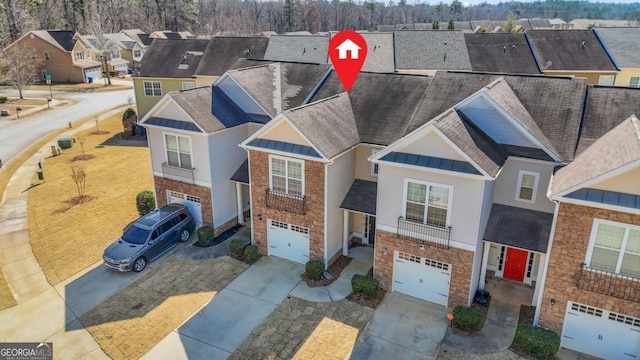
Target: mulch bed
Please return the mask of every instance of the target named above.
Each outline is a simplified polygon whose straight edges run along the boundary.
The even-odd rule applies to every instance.
[[[324,277],[319,280],[312,280],[307,278],[303,272],[302,277],[305,282],[306,282],[309,287],[315,287],[324,286],[328,285],[337,279],[346,266],[350,263],[352,259],[348,257],[344,256],[340,256],[329,268],[327,271],[332,277],[334,279],[328,279]]]
[[[204,243],[199,240],[194,243],[193,246],[200,247],[209,247],[213,246],[218,245],[225,241],[231,237],[236,233],[244,227],[241,225],[236,225],[213,238],[209,241]]]

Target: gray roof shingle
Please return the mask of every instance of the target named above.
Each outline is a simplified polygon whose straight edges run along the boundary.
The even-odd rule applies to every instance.
[[[395,31],[394,36],[395,58],[396,69],[419,70],[471,70],[471,65],[464,38],[463,32],[458,30],[408,30],[406,31]]]
[[[377,183],[375,182],[358,179],[355,179],[350,188],[347,194],[341,204],[339,208],[354,211],[371,215],[376,215],[377,193]]]
[[[539,74],[540,72],[534,58],[533,54],[524,34],[520,33],[482,33],[477,34],[464,34],[472,69],[473,71],[488,72],[522,74]]]
[[[245,159],[244,161],[238,168],[234,173],[230,179],[232,181],[239,182],[245,184],[249,184],[249,178],[248,159]]]
[[[273,35],[269,37],[269,42],[264,55],[264,59],[268,60],[279,61],[295,62],[324,64],[328,63],[328,49],[330,36],[302,35]]]
[[[605,47],[612,56],[618,67],[625,68],[640,68],[640,51],[638,51],[638,44],[640,44],[640,27],[630,27],[626,28],[594,28],[595,33],[602,41]]]
[[[493,242],[539,252],[546,253],[553,219],[553,214],[494,203],[492,206],[489,218],[484,235],[483,239]]]
[[[616,71],[615,67],[599,40],[591,30],[531,30],[526,33],[532,49],[540,67],[544,70],[589,70]]]
[[[205,39],[181,39],[175,40],[159,39],[155,39],[145,54],[141,62],[140,69],[138,76],[143,77],[172,78],[191,78],[195,73],[206,49],[209,40]]]
[[[394,61],[393,33],[365,33],[361,34],[367,43],[367,55],[361,71],[390,73],[395,71]]]
[[[76,32],[71,30],[47,30],[46,32],[66,51],[72,51],[75,44],[73,37]]]
[[[265,37],[214,37],[210,39],[202,59],[194,75],[207,76],[219,76],[231,68],[231,67],[239,58],[251,58],[262,59],[266,49],[269,40]]]
[[[212,90],[210,86],[168,93],[169,95],[206,133],[211,133],[227,128],[224,124],[211,113]]]

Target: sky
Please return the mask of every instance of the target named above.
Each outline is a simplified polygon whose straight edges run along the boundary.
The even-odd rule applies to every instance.
[[[462,1],[465,6],[470,5],[477,5],[484,2],[491,4],[497,4],[501,2],[506,3],[510,1],[490,0],[485,0],[487,1],[479,0],[468,0],[466,1]],[[602,0],[594,1],[590,0],[589,3],[594,3],[598,2],[603,3],[639,3],[639,1],[637,0]],[[533,1],[520,0],[518,1],[525,2],[535,2]],[[443,2],[448,3],[452,2],[444,0]]]

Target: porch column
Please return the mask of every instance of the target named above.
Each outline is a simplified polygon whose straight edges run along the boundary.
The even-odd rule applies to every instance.
[[[343,210],[343,248],[342,255],[346,256],[348,255],[348,251],[349,223],[349,214],[347,210]]]
[[[242,196],[242,184],[236,181],[235,186],[236,184],[237,205],[237,209],[238,223],[243,225],[244,221],[243,208],[242,203],[243,205]]]
[[[478,285],[480,290],[484,290],[485,286],[486,272],[489,254],[490,248],[490,243],[483,241],[483,253],[481,265],[481,269],[480,276],[479,285]]]
[[[544,266],[546,259],[546,254],[539,254],[538,269],[538,271],[536,277],[536,286],[534,290],[534,293],[532,301],[532,305],[534,305],[538,304],[538,297],[542,296],[541,292],[540,294],[543,281],[542,281],[544,274]]]

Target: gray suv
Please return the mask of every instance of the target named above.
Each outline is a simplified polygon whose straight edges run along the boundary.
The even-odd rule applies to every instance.
[[[186,242],[195,228],[194,218],[185,205],[177,204],[171,204],[153,211],[139,218],[125,228],[122,237],[105,249],[103,256],[104,264],[111,269],[124,272],[133,270],[139,272],[145,269],[147,263],[154,260],[174,247],[178,241]]]

